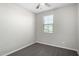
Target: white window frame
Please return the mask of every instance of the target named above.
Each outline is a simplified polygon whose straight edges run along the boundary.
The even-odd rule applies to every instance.
[[[48,15],[43,17],[43,28],[44,33],[53,33],[53,15]],[[44,24],[45,20],[45,18],[44,17],[48,17],[51,16],[52,16],[52,23],[50,24]],[[52,31],[49,30],[49,26],[48,29],[47,28],[48,32],[45,32],[45,26],[48,25],[48,26],[52,25]],[[51,18],[49,18],[49,19],[50,19]]]

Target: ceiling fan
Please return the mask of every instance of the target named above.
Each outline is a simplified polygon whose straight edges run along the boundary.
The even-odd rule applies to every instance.
[[[41,6],[45,6],[49,7],[51,6],[47,3],[38,3],[38,6],[37,4],[36,9],[39,9]]]

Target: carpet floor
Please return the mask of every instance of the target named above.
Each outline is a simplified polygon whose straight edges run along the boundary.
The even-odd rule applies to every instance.
[[[32,45],[22,49],[7,56],[78,56],[77,52],[72,50],[65,49],[57,47],[47,45],[38,43],[36,43]]]

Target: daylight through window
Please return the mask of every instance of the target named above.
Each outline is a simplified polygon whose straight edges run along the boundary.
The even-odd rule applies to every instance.
[[[44,24],[43,22],[44,28],[44,32],[47,33],[53,33],[53,15],[47,15],[49,16],[44,16],[43,20],[44,18]]]

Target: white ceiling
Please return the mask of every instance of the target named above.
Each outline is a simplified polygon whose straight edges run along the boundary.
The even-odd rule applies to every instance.
[[[37,7],[38,3],[19,3],[20,6],[23,7],[28,10],[34,13],[38,13],[49,10],[61,7],[67,6],[73,4],[71,3],[49,3],[50,7],[42,6],[41,5],[41,9],[36,9],[36,5]]]

